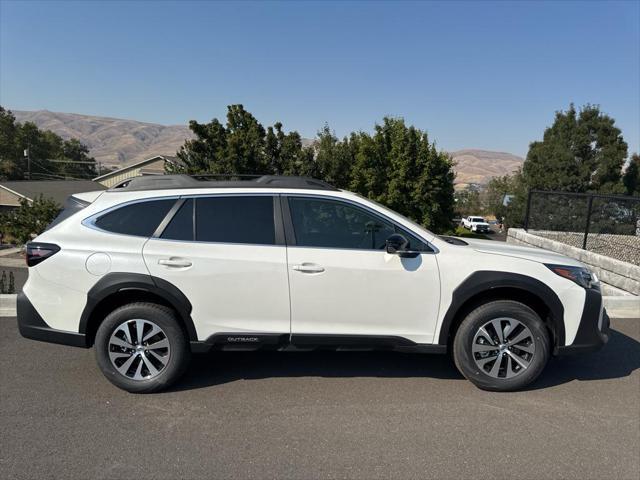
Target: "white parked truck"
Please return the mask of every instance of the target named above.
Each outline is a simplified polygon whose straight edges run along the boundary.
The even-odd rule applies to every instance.
[[[472,232],[483,233],[488,233],[490,230],[490,226],[488,222],[482,217],[476,216],[470,216],[463,218],[463,227],[472,231]]]

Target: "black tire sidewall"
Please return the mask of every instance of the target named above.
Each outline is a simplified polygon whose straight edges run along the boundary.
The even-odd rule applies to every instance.
[[[494,391],[511,391],[521,389],[533,382],[540,375],[547,363],[550,355],[550,336],[546,327],[540,318],[532,309],[525,305],[514,301],[505,300],[491,302],[477,308],[467,315],[456,333],[453,345],[454,358],[456,365],[462,374],[479,388]],[[514,318],[522,323],[532,331],[535,347],[535,353],[531,363],[527,370],[512,378],[493,378],[480,369],[473,360],[472,347],[473,339],[479,328],[489,321],[500,317]]]
[[[186,334],[178,322],[172,310],[161,305],[146,303],[133,303],[121,307],[110,313],[99,326],[96,336],[94,345],[97,363],[102,372],[109,381],[120,388],[133,393],[150,393],[166,388],[177,380],[184,372],[188,364],[190,352]],[[170,359],[163,371],[157,376],[148,380],[135,380],[127,378],[118,372],[111,362],[108,352],[109,340],[114,330],[126,320],[143,319],[151,321],[159,326],[166,334],[170,347]]]

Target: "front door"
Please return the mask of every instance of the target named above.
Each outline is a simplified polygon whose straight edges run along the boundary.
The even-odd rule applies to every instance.
[[[290,285],[292,339],[312,343],[315,337],[321,343],[322,337],[341,336],[403,337],[418,343],[433,343],[440,295],[439,274],[435,255],[427,244],[400,227],[369,209],[345,201],[311,196],[290,196],[286,200],[291,221],[287,222],[293,234],[288,237],[288,269]],[[415,258],[404,258],[386,253],[385,244],[387,238],[396,231],[410,238],[411,249],[424,251]],[[370,339],[363,338],[363,344]]]
[[[282,242],[277,242],[274,224],[274,198],[270,195],[230,195],[190,198],[186,200],[158,238],[152,238],[144,245],[143,254],[150,274],[170,282],[180,289],[192,304],[192,318],[200,341],[221,333],[269,333],[290,334],[289,296],[286,263],[286,248]]]

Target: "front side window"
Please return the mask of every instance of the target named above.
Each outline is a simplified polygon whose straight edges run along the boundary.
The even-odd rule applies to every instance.
[[[94,223],[95,226],[103,230],[114,233],[146,237],[150,237],[176,201],[176,199],[165,199],[161,200],[143,201],[123,206],[102,215]]]
[[[349,249],[363,249],[380,250],[385,248],[387,238],[396,231],[393,224],[360,208],[342,202],[322,199],[299,197],[289,197],[289,204],[297,246]]]
[[[195,202],[196,234],[196,241],[211,242],[275,245],[275,234],[273,196],[229,196],[227,197],[212,197],[196,198]]]

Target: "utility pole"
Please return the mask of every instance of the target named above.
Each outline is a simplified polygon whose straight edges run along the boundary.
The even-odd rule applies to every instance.
[[[24,152],[24,156],[27,160],[27,179],[30,180],[31,180],[31,166],[30,153],[29,148],[25,148],[23,154]]]

